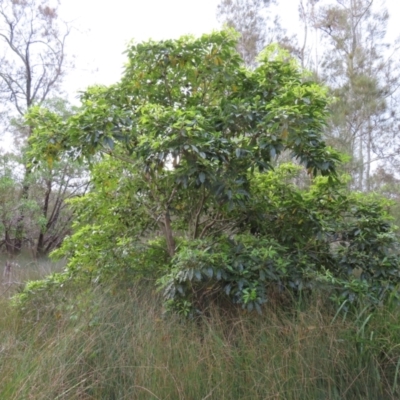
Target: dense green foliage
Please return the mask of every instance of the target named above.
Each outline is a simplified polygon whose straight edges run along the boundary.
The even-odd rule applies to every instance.
[[[336,175],[335,165],[340,157],[321,140],[328,101],[325,89],[312,81],[286,53],[274,46],[266,49],[260,56],[257,68],[250,70],[245,68],[236,50],[236,35],[230,30],[198,38],[185,37],[175,41],[151,42],[130,46],[127,52],[129,61],[121,82],[108,88],[100,87],[91,88],[83,95],[81,111],[66,121],[56,117],[51,112],[38,108],[31,109],[27,121],[36,128],[30,141],[32,162],[37,163],[44,159],[50,164],[64,153],[92,160],[92,187],[90,193],[73,201],[77,216],[73,234],[55,254],[70,259],[65,273],[34,287],[47,289],[48,283],[72,278],[129,285],[137,278],[153,279],[162,287],[169,307],[185,314],[205,311],[212,302],[233,302],[247,309],[261,311],[261,307],[272,295],[288,299],[322,286],[340,303],[346,305],[364,297],[377,304],[390,294],[396,295],[399,277],[396,241],[382,202],[355,194],[348,194]],[[300,165],[281,164],[279,156],[289,153]]]

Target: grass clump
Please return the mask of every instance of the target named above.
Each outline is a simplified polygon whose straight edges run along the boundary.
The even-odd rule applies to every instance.
[[[356,315],[337,314],[319,297],[289,312],[278,307],[268,307],[262,316],[233,309],[224,313],[218,308],[210,309],[208,316],[197,320],[188,320],[172,315],[161,315],[162,300],[150,286],[142,283],[128,290],[112,291],[100,286],[95,288],[67,286],[57,293],[41,293],[42,299],[26,305],[23,310],[13,307],[4,295],[0,301],[0,398],[12,400],[35,399],[194,399],[286,399],[291,400],[320,399],[399,399],[399,313],[397,308],[388,306],[374,313],[365,308]]]

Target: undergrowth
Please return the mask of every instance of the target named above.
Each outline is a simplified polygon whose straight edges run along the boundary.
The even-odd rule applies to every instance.
[[[399,311],[395,306],[382,308],[373,313],[366,307],[353,314],[337,313],[321,295],[290,310],[274,305],[267,306],[262,316],[233,309],[223,312],[218,308],[210,308],[207,317],[191,320],[161,313],[162,300],[149,285],[143,283],[129,289],[111,291],[103,287],[65,287],[56,293],[42,293],[36,301],[25,306],[23,310],[13,307],[5,295],[0,299],[0,398],[10,400],[39,399],[108,399],[180,399],[184,400],[213,399],[283,399],[287,400],[326,399],[396,399],[400,397],[399,378],[400,336]]]

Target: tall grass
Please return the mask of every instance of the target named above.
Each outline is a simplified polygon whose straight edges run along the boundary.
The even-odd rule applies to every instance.
[[[399,312],[388,308],[372,315],[368,310],[361,310],[357,316],[337,316],[318,298],[296,310],[287,311],[277,308],[267,308],[262,316],[233,311],[225,313],[213,308],[208,316],[196,321],[183,320],[175,316],[163,316],[160,297],[144,284],[131,289],[112,292],[100,287],[90,290],[75,287],[58,294],[45,296],[32,307],[21,311],[12,308],[6,297],[0,298],[0,398],[10,400],[39,399],[107,399],[180,399],[184,400],[215,399],[333,400],[338,399],[399,399],[400,395],[397,383],[400,338],[398,326]]]
[[[22,254],[19,256],[11,259],[4,254],[0,254],[0,297],[9,297],[11,296],[29,280],[33,280],[40,279],[52,272],[61,270],[66,263],[62,261],[55,263],[46,258],[38,259],[32,259],[29,254]],[[11,267],[9,272],[6,271],[6,263],[11,263]]]

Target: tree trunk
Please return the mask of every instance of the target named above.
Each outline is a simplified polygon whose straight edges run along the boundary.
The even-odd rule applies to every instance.
[[[175,253],[175,242],[172,231],[170,218],[169,211],[167,210],[164,216],[164,231],[166,239],[168,252],[171,257],[173,257]]]
[[[370,178],[371,162],[372,142],[372,132],[371,117],[369,117],[368,120],[367,144],[367,156],[366,175],[366,179],[365,177],[366,185],[366,191],[369,192],[370,190]]]
[[[12,256],[14,253],[14,243],[13,245],[12,240],[10,237],[9,233],[8,228],[6,228],[5,235],[5,243],[6,251],[9,256]]]
[[[52,182],[49,178],[49,180],[46,180],[46,189],[43,208],[42,213],[43,217],[47,220],[49,204],[49,201],[52,189]],[[44,236],[49,227],[49,222],[46,222],[46,227],[40,230],[40,233],[38,239],[36,251],[36,254],[40,256],[43,255],[44,245]]]
[[[22,245],[24,237],[24,228],[25,214],[24,207],[21,207],[21,214],[17,220],[16,225],[16,231],[14,245],[14,254],[20,253],[22,249]],[[21,192],[21,200],[24,201],[28,200],[30,187],[29,180],[32,172],[31,169],[25,166],[25,174],[24,181]]]

